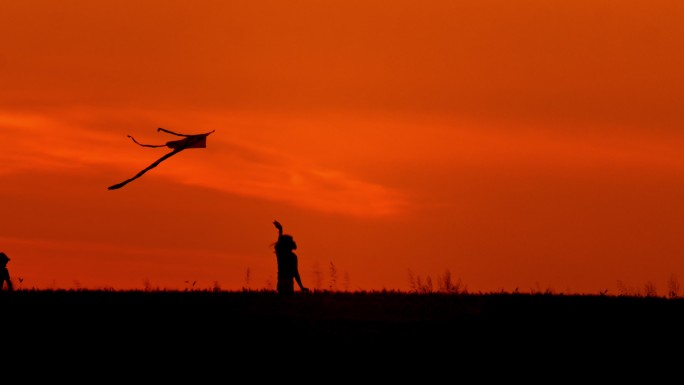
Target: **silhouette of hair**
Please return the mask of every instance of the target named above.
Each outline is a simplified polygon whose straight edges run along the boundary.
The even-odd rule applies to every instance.
[[[284,234],[280,236],[275,244],[275,252],[288,252],[292,250],[296,250],[297,246],[292,236],[288,234]]]

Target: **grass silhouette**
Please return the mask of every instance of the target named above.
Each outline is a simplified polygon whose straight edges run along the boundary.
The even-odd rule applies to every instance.
[[[547,364],[563,363],[581,369],[584,361],[599,362],[603,359],[633,359],[634,351],[658,352],[674,342],[684,320],[684,299],[641,295],[572,295],[544,293],[499,293],[370,291],[344,292],[321,290],[282,297],[273,290],[254,290],[226,291],[211,289],[178,290],[19,290],[0,293],[0,326],[13,341],[13,356],[54,363],[86,362],[104,372],[123,373],[143,372],[171,377],[177,370],[212,376],[222,375],[226,365],[244,370],[255,367],[301,366],[360,375],[367,373],[398,378],[407,373],[417,374],[451,372],[455,366],[461,375],[480,373],[482,361],[489,368],[532,366],[537,370]],[[66,347],[72,352],[67,355],[54,353]],[[42,359],[35,358],[36,352],[48,352]]]

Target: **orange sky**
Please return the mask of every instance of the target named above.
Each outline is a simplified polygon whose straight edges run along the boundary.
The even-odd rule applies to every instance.
[[[641,292],[650,284],[665,296],[673,279],[684,278],[684,155],[684,111],[680,105],[684,97],[684,2],[673,0],[547,0],[327,1],[167,1],[10,0],[0,3],[0,195],[1,200],[0,247],[11,259],[8,267],[19,288],[174,289],[220,287],[227,290],[275,288],[276,263],[271,245],[278,233],[271,223],[277,218],[297,240],[303,283],[310,288],[348,290],[410,290],[410,276],[437,281],[447,270],[470,292],[551,290],[564,293]],[[160,144],[179,138],[157,131],[158,127],[189,134],[212,131],[205,149],[185,150],[120,190],[106,188],[131,177],[167,152],[166,148],[139,148],[126,135],[143,143]]]

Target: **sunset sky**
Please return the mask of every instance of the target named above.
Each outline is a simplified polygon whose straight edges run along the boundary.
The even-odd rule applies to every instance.
[[[276,265],[272,244],[276,239],[275,219],[296,239],[303,283],[313,289],[360,290],[411,290],[411,280],[431,278],[435,289],[446,272],[470,292],[550,290],[557,293],[642,292],[647,285],[664,295],[684,272],[684,2],[678,0],[436,0],[432,1],[318,0],[271,1],[148,0],[7,0],[0,2],[0,247],[11,259],[8,266],[17,288],[157,289],[220,288],[226,290],[275,289]],[[204,149],[186,149],[119,190],[106,188],[131,177],[168,152],[168,148],[145,148],[132,143],[162,144],[179,138],[156,130],[160,128],[191,135],[213,131]]]

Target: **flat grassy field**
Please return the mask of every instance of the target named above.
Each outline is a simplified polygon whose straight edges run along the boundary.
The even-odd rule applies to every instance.
[[[293,335],[316,337],[336,336],[374,338],[391,338],[399,336],[457,335],[464,327],[473,328],[495,325],[513,325],[522,327],[531,323],[546,325],[580,326],[588,324],[646,325],[655,323],[684,325],[684,299],[676,298],[629,296],[536,294],[462,294],[387,292],[328,292],[298,293],[290,297],[283,297],[272,291],[127,291],[102,290],[19,290],[0,293],[0,305],[5,319],[19,329],[34,324],[57,325],[68,328],[83,324],[116,326],[118,330],[137,331],[151,326],[204,333],[233,328],[258,335],[269,334],[273,337]],[[290,329],[291,333],[280,333],[281,328]]]
[[[424,294],[393,292],[329,292],[297,293],[291,297],[283,297],[271,291],[158,291],[20,290],[0,293],[1,328],[12,340],[15,353],[34,356],[40,353],[60,359],[59,351],[78,352],[75,359],[89,362],[95,357],[108,357],[103,362],[112,363],[112,357],[130,360],[129,364],[139,365],[151,358],[180,365],[221,360],[262,360],[304,357],[311,361],[339,360],[343,357],[392,360],[409,360],[414,363],[480,357],[484,360],[553,360],[578,354],[585,359],[603,360],[608,356],[651,354],[679,341],[684,322],[684,299],[677,298],[592,295],[525,294]]]

